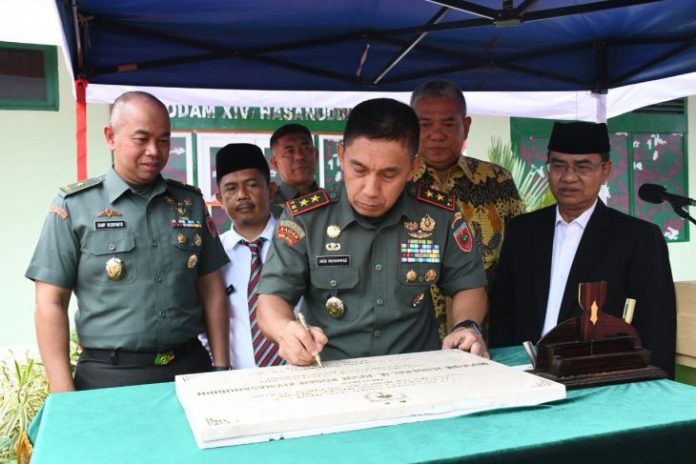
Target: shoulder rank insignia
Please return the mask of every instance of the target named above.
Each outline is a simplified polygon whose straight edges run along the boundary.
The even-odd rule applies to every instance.
[[[314,192],[286,202],[287,205],[293,217],[313,210],[329,204],[331,201],[325,189],[321,189]]]
[[[165,180],[167,184],[191,191],[196,193],[200,195],[202,194],[200,189],[198,187],[188,184],[179,181],[174,179],[168,178],[165,179]]]
[[[73,194],[83,191],[100,184],[104,180],[101,178],[91,178],[61,187],[60,188],[60,193],[62,197],[66,197]]]
[[[455,197],[452,195],[443,193],[418,185],[417,194],[417,200],[426,203],[436,206],[449,211],[455,211]]]

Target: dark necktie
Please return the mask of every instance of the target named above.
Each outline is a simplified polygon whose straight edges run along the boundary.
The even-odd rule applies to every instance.
[[[260,367],[273,366],[285,364],[285,361],[278,355],[278,346],[265,338],[262,334],[257,324],[257,301],[258,297],[257,292],[262,266],[262,262],[260,253],[263,239],[261,238],[251,242],[243,241],[241,242],[249,248],[251,253],[250,272],[247,295],[253,349],[256,364]]]

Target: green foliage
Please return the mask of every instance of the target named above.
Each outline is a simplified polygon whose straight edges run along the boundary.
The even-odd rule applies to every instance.
[[[19,361],[16,354],[12,353],[12,360],[7,362],[0,362],[0,462],[12,462],[14,458],[14,451],[17,442],[22,433],[26,431],[34,416],[39,410],[48,394],[48,384],[42,364],[36,359],[27,354],[25,361]]]
[[[26,352],[22,357],[10,351],[10,359],[0,361],[0,464],[15,462],[15,447],[22,434],[27,431],[29,425],[42,406],[49,393],[48,382],[43,364],[38,358]],[[73,372],[79,355],[79,347],[75,333],[72,333],[70,343],[70,360]]]
[[[554,203],[554,199],[549,190],[546,178],[527,164],[514,153],[509,144],[504,144],[500,138],[495,136],[491,138],[491,145],[488,151],[488,156],[490,161],[505,168],[510,172],[525,206],[527,213]]]

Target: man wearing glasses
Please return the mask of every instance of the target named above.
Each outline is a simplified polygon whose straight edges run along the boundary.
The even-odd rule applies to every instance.
[[[652,352],[650,363],[661,368],[672,378],[674,374],[676,323],[675,294],[666,243],[659,228],[653,224],[624,214],[605,205],[597,196],[611,174],[612,163],[609,157],[610,145],[606,124],[578,123],[554,124],[548,148],[548,183],[558,204],[520,216],[512,221],[503,245],[499,267],[491,296],[490,346],[515,345],[527,340],[535,342],[560,322],[582,313],[577,300],[579,282],[607,281],[607,295],[604,312],[621,318],[625,298],[637,299],[633,323],[641,336],[643,346]]]

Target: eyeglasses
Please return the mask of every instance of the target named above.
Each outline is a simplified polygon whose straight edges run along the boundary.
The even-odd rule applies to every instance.
[[[569,170],[573,171],[577,175],[583,177],[591,175],[601,168],[607,163],[606,161],[596,164],[585,163],[583,164],[571,165],[563,162],[555,161],[551,161],[546,164],[548,172],[554,176],[561,176],[567,174]]]

